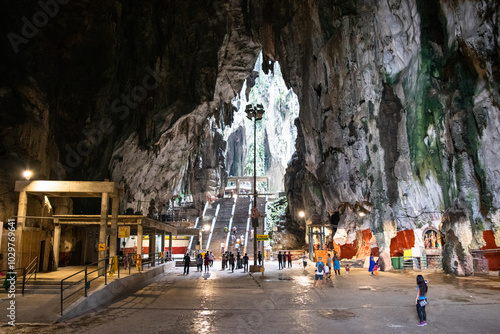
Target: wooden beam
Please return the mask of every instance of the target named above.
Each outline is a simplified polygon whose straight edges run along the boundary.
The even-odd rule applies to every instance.
[[[54,193],[54,195],[63,193],[69,197],[76,193],[85,197],[90,197],[101,196],[102,193],[109,193],[112,197],[120,195],[124,190],[114,182],[88,181],[16,181],[15,186],[15,191],[20,192],[24,191],[32,193],[37,193],[41,192],[46,193]]]

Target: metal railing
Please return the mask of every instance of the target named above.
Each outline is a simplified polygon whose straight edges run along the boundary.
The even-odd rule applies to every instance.
[[[34,275],[34,280],[36,280],[36,276],[38,265],[38,256],[36,256],[25,269],[24,271],[23,280],[23,286],[22,295],[24,295],[24,290],[25,286],[32,276]]]
[[[88,295],[88,291],[90,288],[90,283],[95,280],[104,275],[105,285],[107,285],[107,275],[111,270],[110,266],[108,266],[110,257],[106,258],[98,261],[88,265],[83,269],[61,280],[61,290],[60,297],[61,315],[63,315],[64,301],[79,292],[84,290],[84,296],[87,297]],[[83,278],[77,281],[73,282],[66,282],[68,286],[64,287],[64,283],[69,279],[80,274],[84,274]],[[63,292],[78,285],[83,283],[83,286],[78,288],[65,297]],[[93,266],[97,265],[97,269],[89,271],[89,267]],[[96,273],[97,271],[97,276],[93,278],[89,279],[89,275]],[[118,279],[119,277],[119,262],[118,264]]]
[[[165,253],[159,252],[155,253],[150,253],[145,255],[149,255],[147,259],[143,259],[141,262],[142,266],[141,265],[141,270],[143,269],[144,265],[148,265],[148,268],[152,266],[158,265],[166,262],[163,255]]]
[[[90,288],[90,283],[103,276],[104,278],[104,284],[107,285],[108,277],[110,274],[114,274],[112,266],[112,257],[108,257],[104,259],[90,264],[83,269],[61,280],[61,287],[60,299],[61,315],[63,315],[64,301],[83,290],[84,292],[84,297],[88,297],[88,291]],[[137,268],[137,260],[136,253],[129,253],[119,258],[117,256],[117,278],[120,279],[120,268],[126,272],[128,270],[129,276],[133,267],[136,267],[137,272],[141,272],[146,264],[149,267],[161,264],[166,262],[164,258],[164,253],[159,252],[157,253],[150,253],[147,259],[143,258],[146,254],[140,256],[139,266]],[[67,280],[78,275],[83,275],[82,279],[72,282]],[[64,297],[64,292],[71,289],[73,291],[65,296]],[[97,269],[92,270],[88,267],[93,267],[97,265]],[[79,288],[78,285],[84,285]],[[96,276],[92,277],[94,273]]]
[[[25,287],[27,283],[33,274],[35,275],[35,279],[36,281],[36,276],[38,264],[38,256],[36,256],[30,263],[26,268],[16,268],[12,269],[0,270],[0,273],[7,273],[6,277],[10,274],[14,274],[15,280],[16,283],[17,281],[19,276],[21,276],[18,272],[19,271],[23,272],[22,273],[22,280],[21,293],[24,297],[25,291]],[[17,290],[17,283],[15,286]]]

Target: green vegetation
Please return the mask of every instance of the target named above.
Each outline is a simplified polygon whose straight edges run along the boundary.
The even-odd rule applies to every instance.
[[[287,197],[283,196],[277,199],[272,203],[268,205],[269,214],[268,227],[268,232],[273,231],[273,227],[279,225],[280,217],[285,214],[286,209],[288,204],[287,201]]]

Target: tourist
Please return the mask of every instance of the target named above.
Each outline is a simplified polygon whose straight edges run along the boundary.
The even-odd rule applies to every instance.
[[[287,256],[288,260],[288,268],[291,268],[292,266],[292,256],[290,251],[289,251]]]
[[[196,261],[197,267],[197,271],[202,272],[203,270],[203,258],[201,254],[198,254]]]
[[[249,258],[247,254],[246,252],[243,258],[243,266],[244,272],[247,272],[248,270],[248,266]]]
[[[230,255],[231,253],[228,251],[226,251],[225,263],[225,267],[229,268],[228,264]]]
[[[304,252],[302,257],[303,263],[304,270],[307,266],[307,257],[305,252]]]
[[[375,261],[374,270],[374,275],[378,275],[378,267],[379,269],[378,263],[378,259],[376,263]]]
[[[213,253],[211,252],[210,251],[209,257],[210,267],[213,267],[214,257]]]
[[[186,255],[184,257],[184,274],[189,274],[190,258],[189,254],[187,252]]]
[[[260,251],[258,251],[258,264],[261,265],[262,261],[262,255]]]
[[[426,326],[427,324],[426,319],[426,315],[425,306],[428,304],[426,294],[428,290],[427,281],[425,281],[422,275],[417,275],[416,280],[417,283],[416,304],[417,313],[420,321],[416,326]]]
[[[315,288],[318,282],[319,280],[320,282],[320,288],[321,290],[323,285],[324,269],[324,264],[322,261],[322,257],[319,257],[316,265],[315,280],[313,286],[313,288]]]
[[[226,255],[227,254],[223,253],[222,254],[221,260],[222,270],[225,270],[226,264]]]
[[[332,259],[330,253],[328,253],[328,256],[326,262],[326,266],[330,268],[328,269],[332,269]]]
[[[329,265],[325,265],[324,269],[325,279],[325,280],[329,280],[330,279],[331,281],[331,272],[329,267],[327,266]]]
[[[375,261],[374,263],[373,257],[374,256],[370,255],[369,262],[369,273],[370,271],[371,275],[374,275],[373,270],[374,272]]]
[[[208,272],[209,271],[209,267],[210,263],[209,254],[207,250],[207,253],[205,253],[204,263],[205,267],[205,272]]]
[[[339,259],[337,255],[335,255],[333,261],[334,261],[334,265],[335,275],[341,275],[340,270],[340,263]]]
[[[238,269],[242,269],[242,267],[241,256],[239,252],[237,254],[236,260],[237,258],[236,267]]]
[[[348,275],[350,270],[350,268],[348,264],[346,264],[345,269],[346,271],[346,275]]]
[[[230,252],[229,263],[230,267],[233,273],[234,273],[235,262],[234,255],[231,253]]]
[[[282,263],[283,257],[281,253],[281,251],[279,251],[278,256],[279,271],[281,268],[282,270],[283,265]]]

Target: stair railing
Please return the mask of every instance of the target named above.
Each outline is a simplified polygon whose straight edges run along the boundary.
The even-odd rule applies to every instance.
[[[36,280],[36,276],[38,265],[38,256],[36,256],[30,263],[26,268],[24,268],[23,276],[22,295],[24,295],[25,287],[25,286],[33,275],[34,275],[34,279]]]

